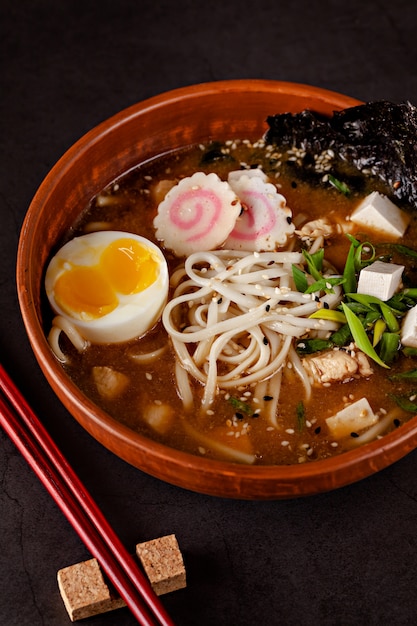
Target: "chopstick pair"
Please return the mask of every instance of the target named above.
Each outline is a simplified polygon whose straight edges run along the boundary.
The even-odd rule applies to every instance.
[[[18,389],[0,363],[0,424],[38,477],[91,553],[98,561],[117,591],[124,600],[139,623],[144,626],[173,626],[174,624],[133,557],[129,554],[95,502]]]

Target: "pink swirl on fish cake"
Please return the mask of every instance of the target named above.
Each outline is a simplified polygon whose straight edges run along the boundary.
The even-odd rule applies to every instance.
[[[186,238],[187,241],[195,241],[206,236],[217,222],[221,213],[222,207],[222,203],[218,196],[210,190],[200,188],[185,191],[176,197],[170,208],[169,216],[174,226],[181,230],[189,230],[194,228],[201,222],[203,218],[209,216],[209,220],[203,229]],[[210,209],[213,209],[210,217],[209,213]],[[184,206],[188,203],[190,207]],[[185,219],[188,213],[189,218]]]
[[[244,240],[254,240],[272,231],[276,224],[276,215],[275,206],[272,204],[264,193],[255,191],[246,191],[242,199],[242,203],[247,207],[236,226],[230,235],[236,238]],[[255,212],[262,211],[262,224],[260,228],[256,230],[256,225]],[[257,203],[263,204],[262,208]],[[244,230],[242,227],[246,227]]]

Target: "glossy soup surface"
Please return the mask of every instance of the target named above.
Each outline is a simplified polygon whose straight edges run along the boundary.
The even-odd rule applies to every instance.
[[[388,371],[372,363],[373,375],[369,378],[358,378],[324,387],[315,387],[312,399],[303,406],[303,416],[300,420],[300,401],[304,394],[299,378],[285,366],[278,409],[278,428],[274,428],[251,403],[251,389],[238,389],[218,394],[209,415],[198,411],[203,386],[194,380],[195,410],[186,414],[176,390],[174,370],[174,354],[162,324],[158,323],[151,331],[139,339],[116,345],[92,345],[80,354],[62,337],[63,350],[71,356],[65,367],[69,375],[86,394],[118,420],[130,428],[167,445],[207,457],[233,460],[226,449],[234,449],[255,455],[257,464],[287,464],[309,462],[343,452],[354,444],[353,437],[337,441],[330,435],[324,420],[348,404],[365,396],[375,412],[393,412],[394,417],[389,429],[398,427],[413,414],[401,410],[390,395],[412,392],[413,382],[388,380],[395,372],[414,368],[412,357],[399,357]],[[196,146],[162,156],[139,166],[113,183],[93,200],[71,232],[69,237],[100,229],[121,230],[139,234],[158,244],[152,222],[164,193],[157,184],[165,180],[178,180],[197,171],[216,172],[224,181],[229,171],[245,167],[260,166],[278,186],[279,192],[285,196],[296,224],[325,215],[331,220],[343,221],[360,199],[371,191],[383,188],[374,181],[364,182],[360,190],[346,196],[329,184],[325,177],[313,185],[297,173],[294,167],[296,156],[282,151],[267,155],[262,145],[239,141],[219,146]],[[107,399],[99,393],[91,371],[98,366],[105,366],[124,374],[128,381],[122,393]],[[343,270],[349,242],[343,233],[325,241],[325,256],[339,271]],[[154,406],[166,408],[166,420],[156,428],[145,417]],[[417,285],[415,268],[405,259],[393,252],[392,261],[406,265],[407,278],[411,284]],[[414,217],[402,243],[412,247],[417,239],[416,221]],[[153,362],[139,363],[134,356],[162,348],[162,353]],[[164,250],[171,273],[180,262],[171,252]],[[378,244],[377,238],[373,235],[367,239]],[[239,409],[239,402],[244,402],[245,412]],[[213,441],[227,448],[223,451]]]

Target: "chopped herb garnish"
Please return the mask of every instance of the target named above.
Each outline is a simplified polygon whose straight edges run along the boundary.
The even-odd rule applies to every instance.
[[[297,425],[298,430],[301,431],[304,429],[306,421],[305,416],[305,409],[304,405],[302,401],[300,401],[297,405],[296,409]]]
[[[243,413],[249,415],[253,414],[253,410],[251,406],[247,403],[243,401],[238,398],[232,396],[228,400],[232,407],[238,411],[236,412]]]
[[[317,281],[322,279],[321,273],[323,264],[324,252],[324,248],[320,248],[318,251],[313,254],[308,253],[305,249],[302,252],[304,257],[307,263],[308,270],[312,277]]]
[[[327,293],[334,293],[333,286],[342,285],[346,280],[342,277],[323,277],[318,280],[309,286],[305,291],[305,293],[313,293],[319,291],[323,291]]]
[[[331,340],[319,339],[318,337],[313,339],[303,339],[298,342],[296,349],[300,354],[311,354],[323,350],[332,348],[334,344]]]
[[[417,412],[417,403],[414,402],[414,398],[417,398],[417,391],[415,392],[409,393],[405,396],[401,396],[392,394],[389,396],[404,410],[416,414]],[[413,400],[410,400],[411,397]]]

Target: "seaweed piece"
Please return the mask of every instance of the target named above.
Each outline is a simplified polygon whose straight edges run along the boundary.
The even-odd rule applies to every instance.
[[[207,150],[203,154],[201,160],[201,164],[210,164],[217,161],[236,161],[228,152],[224,152],[223,145],[219,142],[212,142]]]
[[[330,150],[341,160],[348,163],[364,174],[370,174],[379,178],[389,189],[391,198],[399,205],[410,205],[417,208],[417,108],[409,102],[397,104],[386,101],[376,101],[334,112],[332,117],[326,117],[311,110],[305,110],[296,114],[286,113],[269,116],[267,120],[269,127],[265,135],[266,143],[293,146],[305,150],[310,157],[307,161],[311,163],[311,154],[318,154]]]

